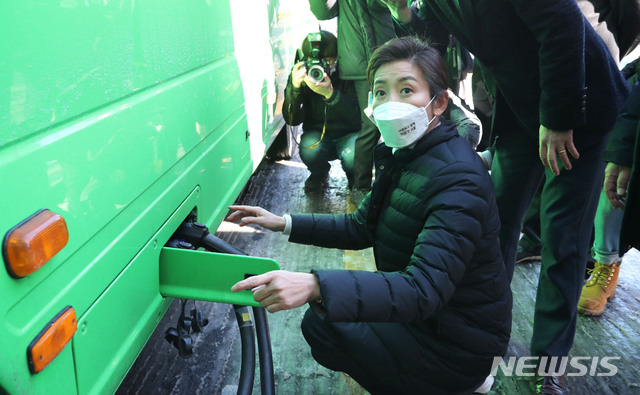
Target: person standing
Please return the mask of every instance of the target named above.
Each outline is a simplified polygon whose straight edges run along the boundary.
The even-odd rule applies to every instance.
[[[542,261],[535,306],[533,330],[530,348],[532,356],[566,357],[573,344],[577,319],[577,305],[583,283],[588,250],[599,190],[602,184],[601,162],[608,133],[628,94],[629,88],[603,42],[585,19],[574,0],[539,0],[533,5],[527,0],[492,2],[424,0],[422,6],[438,19],[472,52],[495,83],[496,97],[493,119],[493,132],[496,138],[492,172],[501,225],[500,237],[501,247],[510,278],[513,274],[523,217],[540,183],[544,183],[541,199]],[[552,365],[539,366],[535,391],[546,394],[566,394],[564,377],[554,374]]]
[[[637,47],[640,42],[640,0],[577,0],[578,5],[586,19],[603,41],[616,62],[620,61]],[[595,281],[588,281],[592,284],[584,290],[590,290],[580,302],[579,309],[588,314],[596,312],[602,312],[604,307],[601,295],[592,291],[598,288],[593,286],[601,281],[596,279],[603,276],[608,277],[610,271],[605,267],[614,264],[619,264],[621,257],[617,248],[617,232],[610,235],[604,234],[617,226],[622,214],[610,210],[610,206],[603,194],[601,194],[594,226],[594,234],[593,259],[588,259],[588,264],[596,268],[595,273],[591,270]],[[524,219],[522,231],[523,235],[518,246],[518,257],[516,263],[540,259],[541,246],[540,233],[540,198],[541,190],[539,190],[531,204]],[[607,293],[611,292],[610,288]]]
[[[619,249],[623,254],[631,248],[640,249],[640,231],[638,227],[640,220],[640,61],[636,61],[634,65],[636,69],[636,78],[633,82],[632,91],[620,118],[624,117],[629,126],[614,129],[604,158],[608,162],[605,172],[604,190],[609,201],[615,209],[623,209],[623,216],[620,233]]]
[[[373,149],[380,137],[379,131],[369,118],[362,112],[368,105],[369,87],[366,80],[365,72],[369,58],[376,47],[395,37],[394,24],[388,8],[378,0],[309,0],[311,11],[318,20],[328,20],[337,17],[338,57],[340,78],[344,80],[354,80],[360,111],[361,128],[355,143],[354,174],[353,184],[350,195],[351,202],[358,206],[371,187],[373,172]]]
[[[622,257],[629,248],[640,246],[634,224],[638,224],[637,203],[637,182],[629,182],[631,170],[634,165],[634,145],[638,156],[637,133],[639,129],[640,113],[640,59],[637,59],[624,68],[632,74],[628,80],[632,87],[631,93],[614,125],[604,158],[608,163],[604,172],[605,180],[598,206],[595,224],[595,239],[593,249],[596,263],[589,279],[583,288],[578,307],[580,312],[590,315],[598,315],[605,311],[608,300],[614,297],[621,268]],[[625,209],[627,194],[630,189],[629,210]],[[635,212],[635,219],[631,219]]]

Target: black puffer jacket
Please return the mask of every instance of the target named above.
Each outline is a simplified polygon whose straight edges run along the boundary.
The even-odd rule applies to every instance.
[[[354,214],[305,214],[292,216],[292,231],[289,241],[345,249],[360,249],[373,246],[378,272],[338,270],[314,270],[319,281],[327,320],[337,322],[409,322],[420,344],[435,352],[454,377],[465,371],[465,365],[478,369],[479,362],[488,375],[493,356],[503,356],[508,343],[511,324],[511,293],[498,243],[499,223],[491,179],[479,157],[450,125],[440,125],[421,139],[413,149],[402,149],[393,154],[389,148],[379,144],[375,150],[377,178],[372,190]]]

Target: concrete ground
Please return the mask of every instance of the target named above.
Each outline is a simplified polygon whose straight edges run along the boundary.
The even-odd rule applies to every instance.
[[[179,357],[176,349],[164,340],[165,329],[175,325],[180,312],[180,304],[175,301],[120,387],[118,394],[236,394],[240,368],[240,341],[233,310],[229,305],[198,301],[198,309],[206,315],[210,322],[203,332],[195,336],[194,355],[188,359]],[[640,322],[637,306],[640,299],[640,285],[637,279],[640,275],[640,253],[634,251],[626,256],[623,263],[616,298],[610,302],[604,314],[598,317],[580,316],[572,356],[605,357],[621,357],[610,361],[617,367],[617,373],[609,377],[568,377],[568,385],[571,394],[640,394],[640,341],[637,335]],[[330,185],[324,194],[307,196],[302,190],[308,171],[295,155],[291,161],[263,162],[258,169],[237,203],[259,205],[277,214],[296,212],[317,212],[336,213],[354,209],[348,205],[346,179],[337,161],[332,167]],[[365,394],[362,388],[343,374],[329,371],[314,362],[298,327],[305,307],[290,311],[268,314],[274,363],[277,394]],[[250,255],[271,258],[279,262],[282,269],[307,272],[314,267],[373,270],[372,251],[341,251],[291,244],[280,234],[249,227],[243,228],[224,222],[215,234]],[[507,356],[526,356],[532,329],[532,315],[540,262],[517,265],[512,286],[514,293],[513,332]],[[532,377],[506,377],[500,372],[491,394],[532,394]],[[260,394],[259,371],[256,367],[255,393]],[[601,366],[595,370],[596,374],[608,371]]]

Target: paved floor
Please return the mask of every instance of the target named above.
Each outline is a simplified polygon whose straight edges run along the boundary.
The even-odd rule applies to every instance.
[[[198,307],[211,321],[201,334],[195,336],[194,356],[184,360],[164,339],[164,331],[175,324],[180,312],[180,304],[175,301],[122,385],[117,394],[236,394],[239,375],[240,343],[233,311],[230,306],[214,303],[198,302]],[[603,357],[621,357],[610,361],[618,368],[616,375],[608,377],[569,377],[568,384],[572,394],[640,394],[640,341],[637,335],[640,321],[637,305],[640,300],[640,282],[636,280],[640,274],[640,252],[624,257],[617,295],[601,317],[580,317],[572,356]],[[277,394],[360,394],[367,393],[343,374],[330,371],[314,363],[299,329],[299,324],[305,308],[268,315],[273,353]],[[260,205],[278,214],[293,212],[342,212],[354,208],[347,205],[346,181],[338,164],[332,166],[330,186],[322,196],[308,196],[301,190],[308,172],[295,156],[292,161],[263,162],[239,200],[241,204]],[[290,244],[281,234],[223,223],[215,234],[251,255],[276,259],[283,269],[306,272],[315,267],[341,268],[372,270],[372,251],[340,251]],[[514,294],[514,317],[511,343],[506,357],[527,355],[532,326],[532,314],[539,268],[539,261],[517,266],[512,287]],[[500,372],[491,394],[532,394],[531,378],[506,377]],[[259,376],[255,378],[254,393],[260,394]],[[609,371],[596,364],[595,374]],[[590,362],[581,362],[591,370]]]

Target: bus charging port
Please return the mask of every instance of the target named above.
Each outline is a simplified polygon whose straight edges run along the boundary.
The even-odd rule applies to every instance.
[[[160,255],[159,280],[160,293],[166,297],[171,297],[233,304],[240,333],[242,348],[242,361],[238,394],[250,394],[253,387],[255,363],[255,348],[254,325],[249,306],[253,306],[260,364],[261,386],[263,395],[271,395],[275,393],[272,356],[266,312],[253,298],[252,291],[232,292],[231,286],[249,276],[279,269],[279,264],[274,260],[250,256],[209,233],[206,225],[191,221],[196,218],[191,215],[182,223],[162,250]],[[175,328],[168,328],[164,338],[176,347],[182,357],[188,358],[193,352],[193,343],[190,331],[198,332],[209,322],[194,308],[189,316],[185,315],[186,300],[183,300],[181,313]],[[203,247],[206,251],[196,250]]]

